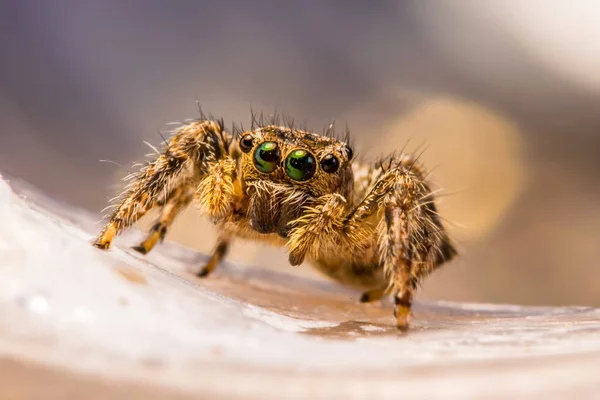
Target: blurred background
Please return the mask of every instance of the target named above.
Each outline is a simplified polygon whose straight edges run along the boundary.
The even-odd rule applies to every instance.
[[[319,132],[331,120],[351,129],[356,148],[366,160],[405,146],[411,151],[426,148],[423,161],[433,172],[434,185],[444,189],[440,208],[463,256],[436,273],[425,283],[422,298],[553,305],[574,304],[599,306],[600,156],[600,3],[596,1],[511,0],[399,1],[221,1],[91,0],[14,1],[0,3],[0,172],[26,180],[52,196],[97,214],[120,189],[120,177],[149,151],[143,140],[158,145],[166,123],[197,116],[196,99],[205,111],[224,118],[227,124],[250,122],[250,108],[271,113],[276,107]],[[315,274],[309,267],[291,268],[283,251],[236,242],[231,259],[305,275]],[[168,237],[203,251],[211,250],[214,231],[192,210],[179,218]]]

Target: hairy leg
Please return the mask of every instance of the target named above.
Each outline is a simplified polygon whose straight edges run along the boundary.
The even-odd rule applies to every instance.
[[[169,197],[163,207],[158,221],[153,225],[144,241],[143,241],[138,245],[133,247],[133,249],[143,254],[147,254],[158,242],[164,240],[168,227],[171,225],[178,213],[187,207],[193,198],[193,188],[188,185],[181,185],[170,193]]]
[[[236,206],[236,201],[240,196],[236,195],[236,162],[232,159],[223,159],[210,167],[208,175],[203,179],[196,190],[195,197],[199,203],[203,213],[211,218],[214,222],[218,222],[233,212]],[[230,238],[228,234],[220,233],[218,242],[209,261],[196,275],[200,277],[206,277],[217,267],[226,254],[230,243]]]
[[[222,259],[226,256],[230,243],[230,239],[226,236],[221,236],[214,250],[210,259],[207,263],[196,275],[199,277],[205,277],[212,273],[220,263]]]
[[[394,311],[399,329],[405,330],[408,326],[415,287],[412,284],[412,267],[413,261],[410,252],[409,237],[411,233],[409,221],[410,216],[399,204],[398,198],[394,196],[387,202],[383,219],[379,229],[379,245],[384,266],[384,270],[389,278],[394,291],[394,298],[395,306]],[[413,203],[409,198],[403,197],[407,204]]]
[[[404,158],[397,160],[391,159],[388,167],[374,186],[375,190],[368,195],[363,203],[376,205],[377,209],[383,209],[383,217],[378,226],[378,239],[381,261],[386,275],[390,281],[391,288],[394,292],[395,314],[398,328],[404,330],[408,328],[414,293],[419,282],[447,258],[440,258],[444,248],[452,246],[436,212],[432,193],[419,169],[413,161]]]
[[[151,229],[146,239],[139,245],[132,248],[146,255],[156,243],[163,240],[168,228],[178,213],[185,209],[195,197],[200,201],[201,211],[215,221],[226,216],[231,212],[234,200],[235,161],[230,159],[224,159],[211,166],[207,175],[200,183],[197,188],[188,184],[182,185],[173,190],[162,209],[160,219]],[[223,251],[220,257],[224,256],[225,250]],[[220,247],[216,247],[218,252]]]
[[[294,265],[299,264],[307,254],[317,256],[324,246],[337,247],[338,254],[349,248],[348,254],[355,258],[360,253],[366,240],[365,233],[370,231],[369,218],[381,210],[383,215],[377,227],[378,256],[373,262],[381,264],[386,276],[389,280],[389,287],[372,290],[363,294],[361,301],[375,300],[386,294],[388,290],[395,292],[395,312],[398,328],[405,330],[408,326],[414,292],[419,281],[438,265],[451,258],[455,253],[440,222],[432,202],[432,194],[421,173],[414,163],[406,158],[396,159],[391,159],[388,166],[383,169],[368,190],[364,199],[351,211],[347,212],[345,199],[338,195],[328,195],[316,200],[314,206],[306,209],[302,217],[293,222],[294,228],[289,236],[290,262]],[[443,249],[452,249],[450,253]]]
[[[148,164],[133,181],[123,196],[121,201],[111,215],[109,221],[94,244],[98,248],[107,249],[111,244],[114,237],[125,229],[131,226],[151,209],[158,206],[174,206],[167,199],[181,187],[193,184],[200,181],[207,173],[211,165],[227,156],[231,137],[223,131],[222,123],[210,120],[201,120],[187,124],[178,129],[164,150],[155,161]],[[176,213],[181,207],[175,207],[172,211],[165,214],[168,223],[171,212]],[[158,238],[164,226],[160,224],[157,228]],[[150,244],[156,236],[151,233]]]

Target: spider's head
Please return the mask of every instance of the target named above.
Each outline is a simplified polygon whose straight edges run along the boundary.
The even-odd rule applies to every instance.
[[[276,126],[267,126],[240,135],[239,142],[239,148],[244,154],[242,158],[242,167],[243,181],[248,185],[259,182],[270,182],[278,186],[282,185],[294,190],[300,190],[314,197],[332,193],[348,194],[352,184],[352,175],[351,164],[353,153],[348,145],[333,138],[303,131]]]
[[[353,179],[351,164],[353,152],[347,144],[337,139],[312,133],[279,126],[266,126],[255,130],[241,134],[238,141],[239,148],[243,154],[241,158],[242,181],[250,201],[249,214],[260,214],[255,219],[253,227],[260,232],[267,233],[278,231],[283,237],[287,232],[287,228],[281,232],[275,225],[288,222],[293,219],[291,215],[285,215],[287,206],[296,218],[300,215],[303,206],[315,198],[327,194],[338,193],[347,198],[352,191]]]

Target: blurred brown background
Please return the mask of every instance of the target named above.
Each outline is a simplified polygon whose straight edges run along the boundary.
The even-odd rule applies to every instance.
[[[435,184],[445,189],[441,207],[463,254],[461,258],[434,275],[425,285],[424,296],[432,298],[538,304],[600,304],[599,278],[600,188],[600,3],[593,1],[375,1],[306,1],[298,2],[90,0],[14,1],[0,3],[0,171],[26,180],[57,198],[98,213],[118,190],[118,182],[130,165],[150,150],[142,142],[160,143],[159,129],[165,129],[165,123],[196,116],[196,98],[205,110],[230,122],[248,123],[250,107],[269,113],[277,107],[319,131],[331,119],[350,126],[358,150],[368,158],[406,145],[411,151],[427,145],[424,161],[434,169]],[[169,237],[208,252],[212,245],[212,230],[192,211],[179,219]],[[231,258],[310,275],[310,268],[291,268],[283,251],[237,243]],[[109,159],[125,167],[98,161]]]

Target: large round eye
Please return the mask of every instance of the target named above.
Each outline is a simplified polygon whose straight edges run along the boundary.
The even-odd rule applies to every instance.
[[[322,158],[320,163],[323,170],[328,173],[333,173],[337,171],[339,167],[339,161],[333,154],[329,154]]]
[[[253,145],[253,139],[252,135],[248,134],[243,136],[240,140],[240,146],[241,150],[245,153],[247,153],[252,149]]]
[[[285,169],[288,176],[294,180],[299,181],[304,181],[310,179],[314,174],[316,170],[316,162],[314,156],[307,151],[302,149],[298,149],[291,152],[286,159]]]
[[[258,170],[265,173],[269,173],[275,170],[279,164],[281,157],[280,150],[276,142],[264,142],[259,146],[254,153],[254,164]]]

